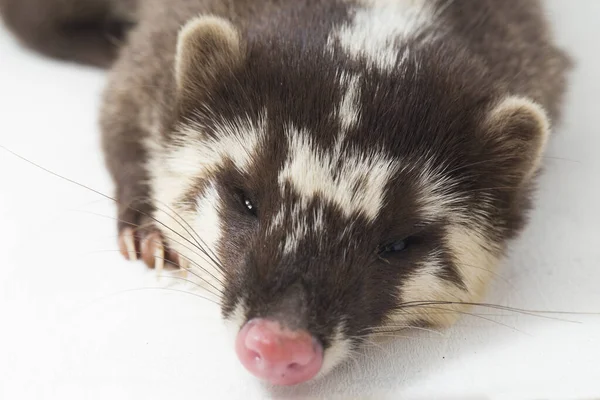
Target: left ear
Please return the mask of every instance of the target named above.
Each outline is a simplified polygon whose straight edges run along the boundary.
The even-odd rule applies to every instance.
[[[492,155],[502,162],[509,177],[517,180],[516,184],[521,184],[531,178],[539,170],[550,132],[550,124],[545,110],[538,104],[527,98],[516,96],[507,96],[494,105],[485,117],[484,128],[485,141],[492,146]]]

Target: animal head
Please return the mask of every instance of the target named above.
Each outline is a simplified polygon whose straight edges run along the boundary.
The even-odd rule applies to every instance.
[[[449,326],[467,306],[481,298],[507,243],[523,225],[533,178],[538,170],[550,127],[544,110],[533,101],[507,93],[486,79],[485,67],[450,42],[441,47],[415,40],[397,44],[392,56],[386,48],[375,54],[353,52],[343,41],[354,35],[351,43],[359,43],[360,32],[344,27],[311,44],[289,37],[261,41],[223,19],[209,16],[191,20],[179,34],[175,71],[177,114],[170,136],[152,162],[152,190],[157,210],[155,217],[169,227],[164,233],[170,245],[191,262],[189,266],[221,291],[222,316],[236,329],[239,358],[251,372],[276,384],[295,384],[326,373],[368,338],[391,326]]]

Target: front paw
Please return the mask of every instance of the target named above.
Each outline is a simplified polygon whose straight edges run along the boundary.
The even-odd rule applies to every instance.
[[[140,259],[150,268],[154,268],[159,272],[166,268],[169,269],[186,269],[185,260],[179,256],[176,252],[168,248],[162,235],[159,230],[153,227],[140,228],[124,227],[119,231],[119,248],[122,255],[129,260],[134,261]]]

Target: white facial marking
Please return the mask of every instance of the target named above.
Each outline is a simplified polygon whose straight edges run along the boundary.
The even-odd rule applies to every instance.
[[[423,157],[423,159],[418,161],[405,161],[405,170],[418,170],[418,177],[416,181],[418,191],[417,198],[421,217],[426,221],[435,221],[441,218],[452,218],[454,222],[464,221],[465,216],[472,214],[463,207],[464,199],[462,194],[456,188],[457,182],[451,179],[442,164],[438,164],[434,161]]]
[[[452,225],[446,232],[445,241],[454,261],[455,267],[465,287],[458,286],[440,276],[443,267],[438,256],[434,254],[420,264],[413,274],[403,282],[399,289],[399,297],[403,303],[418,302],[452,302],[456,304],[433,304],[402,308],[392,316],[393,323],[403,323],[410,325],[416,321],[426,321],[435,326],[442,327],[452,325],[470,306],[457,303],[474,303],[482,300],[487,283],[492,279],[499,260],[499,251],[478,229],[470,228],[460,225]],[[472,222],[469,226],[479,226]]]
[[[399,65],[399,48],[404,39],[419,32],[421,28],[429,24],[433,15],[426,0],[371,0],[362,2],[354,12],[352,21],[343,25],[331,33],[328,39],[328,48],[332,50],[338,46],[346,53],[356,59],[363,59],[373,66],[384,71],[388,71]]]
[[[346,359],[347,359],[351,351],[351,341],[345,337],[343,333],[343,323],[339,323],[341,324],[336,328],[335,333],[332,338],[330,347],[325,351],[323,359],[323,364],[315,380],[327,374],[336,366]]]
[[[341,86],[345,88],[345,92],[342,98],[342,100],[338,108],[338,116],[342,129],[344,133],[356,125],[360,117],[360,77],[356,75],[351,75],[344,73],[341,77],[340,82]]]
[[[420,263],[413,274],[406,280],[401,285],[399,289],[399,299],[404,303],[428,302],[445,301],[461,301],[461,289],[443,279],[440,275],[443,268],[437,256],[434,255]],[[409,326],[417,321],[426,321],[438,325],[449,325],[456,319],[457,315],[451,312],[453,306],[430,304],[428,305],[399,308],[390,318],[393,324],[401,324]]]
[[[221,230],[218,212],[220,205],[220,201],[216,187],[212,184],[208,185],[200,195],[195,204],[184,204],[180,203],[182,197],[188,193],[200,179],[209,179],[211,173],[227,162],[231,162],[240,171],[248,173],[249,166],[252,162],[265,135],[266,112],[256,122],[246,116],[237,118],[231,121],[223,121],[214,128],[216,132],[209,136],[205,128],[197,123],[190,123],[181,127],[176,139],[167,144],[148,146],[151,154],[148,170],[151,174],[152,199],[157,208],[153,216],[160,222],[159,226],[171,248],[189,260],[192,269],[197,269],[199,274],[213,286],[219,288],[222,280],[222,273],[210,259],[217,256],[217,245],[221,236]],[[182,221],[189,222],[199,237],[192,236]],[[206,248],[210,257],[195,249],[196,241]]]
[[[302,210],[302,205],[297,203],[292,206],[290,214],[290,219],[291,225],[289,226],[289,230],[285,238],[284,247],[284,254],[289,254],[296,249],[300,240],[307,235],[308,231],[308,222]]]
[[[330,166],[322,167],[331,169],[336,160],[340,160],[342,156],[342,145],[348,130],[354,127],[357,123],[360,117],[360,76],[342,72],[340,75],[340,85],[345,91],[336,112],[336,115],[340,122],[341,130],[336,140],[335,147],[329,159]],[[306,206],[310,196],[308,196],[304,197],[302,203],[294,205],[290,211],[291,230],[284,240],[283,247],[284,253],[288,254],[297,248],[299,242],[307,233],[310,228],[317,233],[323,230],[324,226],[324,209],[320,206],[312,216],[306,215],[307,211]],[[269,228],[271,232],[275,229],[283,226],[283,222],[287,211],[283,204],[281,208],[277,213],[271,222]],[[279,181],[280,185],[284,180],[280,173]],[[320,156],[311,156],[316,159]],[[325,173],[331,173],[331,171]]]
[[[370,220],[375,219],[383,205],[386,185],[398,168],[397,163],[380,152],[373,150],[361,151],[357,149],[349,149],[339,152],[327,152],[317,147],[309,135],[290,126],[287,130],[289,152],[287,161],[279,174],[279,184],[282,189],[288,184],[301,196],[302,200],[306,203],[318,196],[324,201],[338,207],[347,218],[358,213]]]
[[[207,247],[209,250],[216,251],[221,237],[221,230],[220,224],[221,222],[219,214],[220,210],[220,197],[214,183],[211,183],[197,199],[196,218],[192,225],[196,233],[202,240],[202,245]]]
[[[190,279],[218,298],[217,290],[222,290],[223,274],[213,260],[217,259],[218,245],[222,234],[219,214],[220,206],[220,199],[216,187],[211,182],[202,192],[196,201],[196,207],[192,208],[186,207],[180,209],[173,205],[166,205],[162,203],[157,203],[157,209],[153,216],[159,221],[158,226],[166,228],[161,230],[171,249],[184,258],[188,260],[188,270],[192,272]],[[197,248],[201,247],[203,251]]]
[[[317,232],[321,232],[324,228],[324,214],[323,216],[324,211],[322,207],[319,207],[313,214],[313,219],[312,223],[313,229]]]
[[[488,282],[493,278],[495,269],[499,261],[500,250],[497,245],[486,238],[483,232],[478,229],[462,227],[457,225],[450,228],[446,235],[446,242],[455,259],[456,268],[464,283],[473,297],[474,301],[478,301],[483,295]],[[472,226],[479,226],[475,224]]]
[[[301,240],[308,235],[309,231],[315,233],[317,237],[320,237],[325,227],[324,222],[324,211],[322,206],[310,211],[306,207],[306,203],[302,202],[303,203],[296,203],[293,205],[289,214],[289,220],[288,225],[286,228],[286,235],[282,244],[284,254],[289,254],[296,250]]]
[[[280,229],[283,225],[286,209],[285,204],[282,203],[278,211],[275,215],[271,221],[271,223],[269,226],[269,234],[273,233],[276,229]]]
[[[201,276],[203,281],[198,284],[206,283],[212,288],[222,289],[223,274],[215,264],[213,260],[217,258],[219,243],[222,237],[220,213],[221,207],[221,202],[217,189],[212,182],[197,199],[196,213],[191,223],[193,229],[194,235],[191,240],[193,244],[199,244],[207,254],[195,249],[194,246],[187,245],[186,248],[181,250],[181,254],[185,255],[192,260],[194,260],[194,264],[190,264],[190,271],[192,271],[194,276]]]
[[[195,168],[196,173],[191,174],[195,177],[201,176],[203,172],[213,170],[227,160],[231,160],[238,169],[243,172],[248,172],[248,167],[256,153],[258,147],[265,136],[266,124],[266,111],[256,122],[247,117],[239,117],[233,120],[222,121],[215,128],[216,132],[209,137],[204,134],[206,128],[196,122],[184,126],[180,131],[181,137],[174,140],[174,150],[170,155],[172,159],[179,159],[185,172],[191,172],[188,168]]]
[[[235,342],[238,333],[246,321],[245,319],[246,311],[246,307],[243,300],[239,300],[234,309],[228,316],[225,320],[225,325],[228,334],[232,342]]]
[[[265,116],[255,123],[246,117],[224,122],[217,127],[214,135],[208,136],[202,126],[195,124],[185,125],[179,133],[181,135],[160,152],[153,152],[151,163],[152,197],[157,209],[153,215],[160,223],[161,230],[171,248],[190,261],[190,269],[202,277],[198,283],[214,293],[216,288],[221,288],[223,279],[222,273],[211,259],[217,258],[221,230],[219,212],[221,202],[216,188],[212,182],[200,193],[195,204],[180,204],[180,199],[201,179],[207,179],[214,170],[227,161],[232,162],[240,171],[248,172],[248,168],[264,135]],[[207,251],[208,256],[197,249],[198,242]],[[187,221],[195,232],[193,237],[190,230],[183,221]]]

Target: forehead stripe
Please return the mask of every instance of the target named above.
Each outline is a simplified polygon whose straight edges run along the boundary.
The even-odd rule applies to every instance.
[[[354,59],[364,59],[368,64],[377,68],[381,71],[390,71],[397,66],[400,53],[399,43],[408,37],[413,36],[430,24],[433,17],[428,1],[422,0],[364,0],[355,10],[351,21],[338,27],[330,33],[327,44],[330,51],[337,47]]]
[[[375,219],[383,205],[386,186],[390,179],[398,169],[397,163],[376,151],[363,152],[355,149],[327,152],[316,147],[308,133],[289,125],[287,129],[288,145],[289,149],[288,158],[279,174],[278,180],[282,191],[288,183],[301,197],[305,201],[309,201],[317,196],[338,207],[347,218],[355,214],[360,214],[371,220]]]

